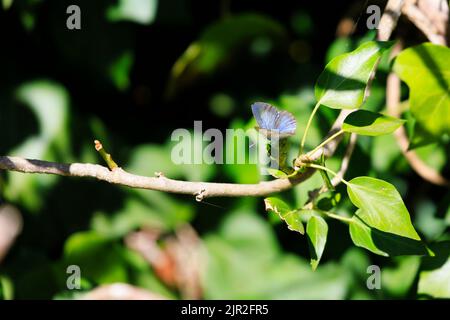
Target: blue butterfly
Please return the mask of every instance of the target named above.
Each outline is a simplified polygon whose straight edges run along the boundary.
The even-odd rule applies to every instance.
[[[295,134],[296,126],[296,121],[293,115],[286,111],[279,111],[273,106],[269,104],[261,102],[257,102],[251,105],[253,115],[258,123],[257,130],[269,138],[273,136],[277,136],[280,138],[285,138],[291,136]]]

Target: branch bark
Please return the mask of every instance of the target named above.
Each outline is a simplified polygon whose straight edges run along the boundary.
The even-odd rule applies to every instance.
[[[402,13],[433,43],[442,45],[446,45],[446,33],[448,21],[448,12],[449,10],[447,1],[439,0],[406,0],[402,8]]]
[[[386,5],[378,27],[378,39],[383,41],[387,41],[390,37],[397,24],[398,19],[401,14],[402,7],[404,3],[404,0],[389,0]]]

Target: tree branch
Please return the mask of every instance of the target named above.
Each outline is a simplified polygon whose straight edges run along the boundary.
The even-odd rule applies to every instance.
[[[437,0],[406,0],[402,8],[402,12],[431,42],[442,45],[446,45],[446,38],[445,34],[448,21],[448,6],[447,1]]]
[[[401,14],[402,7],[405,0],[389,0],[386,5],[384,12],[380,20],[378,27],[378,39],[383,41],[387,41],[390,37],[397,24],[398,19]]]
[[[120,168],[111,171],[107,168],[100,165],[81,163],[66,164],[16,157],[0,156],[0,169],[27,173],[50,174],[65,176],[80,177],[91,177],[96,179],[114,184],[135,188],[154,190],[172,193],[194,195],[198,201],[211,197],[264,196],[289,189],[295,185],[309,178],[315,170],[308,170],[296,177],[291,179],[280,179],[269,181],[264,181],[257,184],[243,184],[183,181],[170,179],[161,175],[157,177],[148,177],[131,174]]]

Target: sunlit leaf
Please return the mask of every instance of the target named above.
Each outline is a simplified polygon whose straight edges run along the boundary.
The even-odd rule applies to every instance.
[[[400,119],[365,110],[357,110],[346,117],[342,126],[342,131],[347,132],[356,133],[360,135],[375,136],[387,134],[394,132],[397,129],[406,121],[401,119]]]
[[[356,216],[354,216],[351,223],[349,225],[350,235],[353,242],[356,246],[362,247],[374,253],[385,256],[388,256],[388,254],[377,247],[374,242],[372,234],[372,229],[368,226]]]
[[[409,214],[402,200],[400,195],[393,185],[382,180],[370,177],[358,177],[348,181],[347,189],[350,199],[355,206],[366,211],[360,213],[360,218],[369,225],[382,231],[389,232],[416,240],[420,240],[419,236],[412,225]]]
[[[371,75],[374,71],[378,60],[381,56],[382,52],[391,46],[392,42],[380,42],[370,41],[363,44],[354,51],[339,56],[331,60],[326,66],[324,70],[319,77],[315,89],[315,94],[317,99],[321,104],[331,108],[340,109],[354,109],[358,108],[363,104],[366,87]]]
[[[355,244],[366,248],[377,254],[386,255],[419,254],[427,254],[427,250],[413,226],[407,209],[402,200],[400,195],[393,185],[385,181],[369,177],[357,177],[348,182],[347,189],[350,199],[355,206],[359,208],[350,226],[350,233]]]
[[[295,171],[289,174],[283,171],[277,169],[271,168],[267,168],[266,171],[272,176],[279,179],[286,179],[292,177],[297,174]]]
[[[288,226],[290,230],[299,232],[300,234],[304,234],[305,230],[301,218],[301,210],[292,210],[285,202],[278,198],[274,197],[269,197],[264,200],[266,210],[272,212],[276,213],[281,219],[285,221]]]
[[[411,111],[420,126],[425,132],[434,136],[435,141],[440,140],[444,134],[450,134],[450,99],[449,95],[450,85],[450,68],[449,64],[450,56],[450,49],[444,46],[426,43],[405,50],[398,55],[394,64],[394,70],[402,80],[406,82],[410,89],[410,97],[409,99]]]

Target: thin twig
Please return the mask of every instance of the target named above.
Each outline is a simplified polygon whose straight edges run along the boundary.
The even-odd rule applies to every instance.
[[[108,154],[99,140],[95,140],[94,143],[96,151],[98,151],[101,156],[104,160],[110,169],[110,170],[114,170],[118,168],[118,166],[114,161],[109,153]]]
[[[335,187],[341,182],[344,177],[344,176],[348,169],[350,161],[351,158],[356,144],[357,139],[357,135],[353,133],[350,136],[346,151],[342,160],[340,169],[337,173],[337,175],[333,178],[331,182],[334,187]]]

